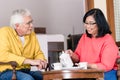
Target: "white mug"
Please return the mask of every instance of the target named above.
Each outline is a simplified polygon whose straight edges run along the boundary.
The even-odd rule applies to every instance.
[[[62,68],[62,64],[58,62],[56,63],[52,63],[51,66],[54,70],[61,70]]]
[[[89,63],[85,62],[80,62],[79,64],[78,62],[78,67],[79,67],[83,69],[87,69],[87,64]]]

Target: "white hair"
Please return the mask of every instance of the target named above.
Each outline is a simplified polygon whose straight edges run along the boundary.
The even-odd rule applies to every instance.
[[[20,24],[23,23],[23,17],[26,16],[31,16],[31,14],[29,10],[25,9],[18,9],[14,11],[13,11],[10,21],[10,26],[15,28],[15,24],[18,23]]]

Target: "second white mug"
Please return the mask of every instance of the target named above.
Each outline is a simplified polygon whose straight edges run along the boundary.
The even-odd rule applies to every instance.
[[[54,70],[61,70],[62,68],[62,64],[58,62],[56,63],[52,63],[51,66]]]

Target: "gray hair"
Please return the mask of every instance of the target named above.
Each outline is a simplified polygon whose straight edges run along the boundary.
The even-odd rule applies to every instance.
[[[10,19],[10,26],[14,28],[15,28],[15,24],[18,23],[20,24],[23,23],[23,17],[26,16],[31,16],[31,14],[29,10],[25,9],[16,9],[18,10],[14,10]]]

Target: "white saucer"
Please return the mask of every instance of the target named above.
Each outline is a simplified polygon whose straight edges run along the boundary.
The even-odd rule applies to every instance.
[[[62,68],[63,70],[68,69],[85,69],[82,67],[64,67]]]

